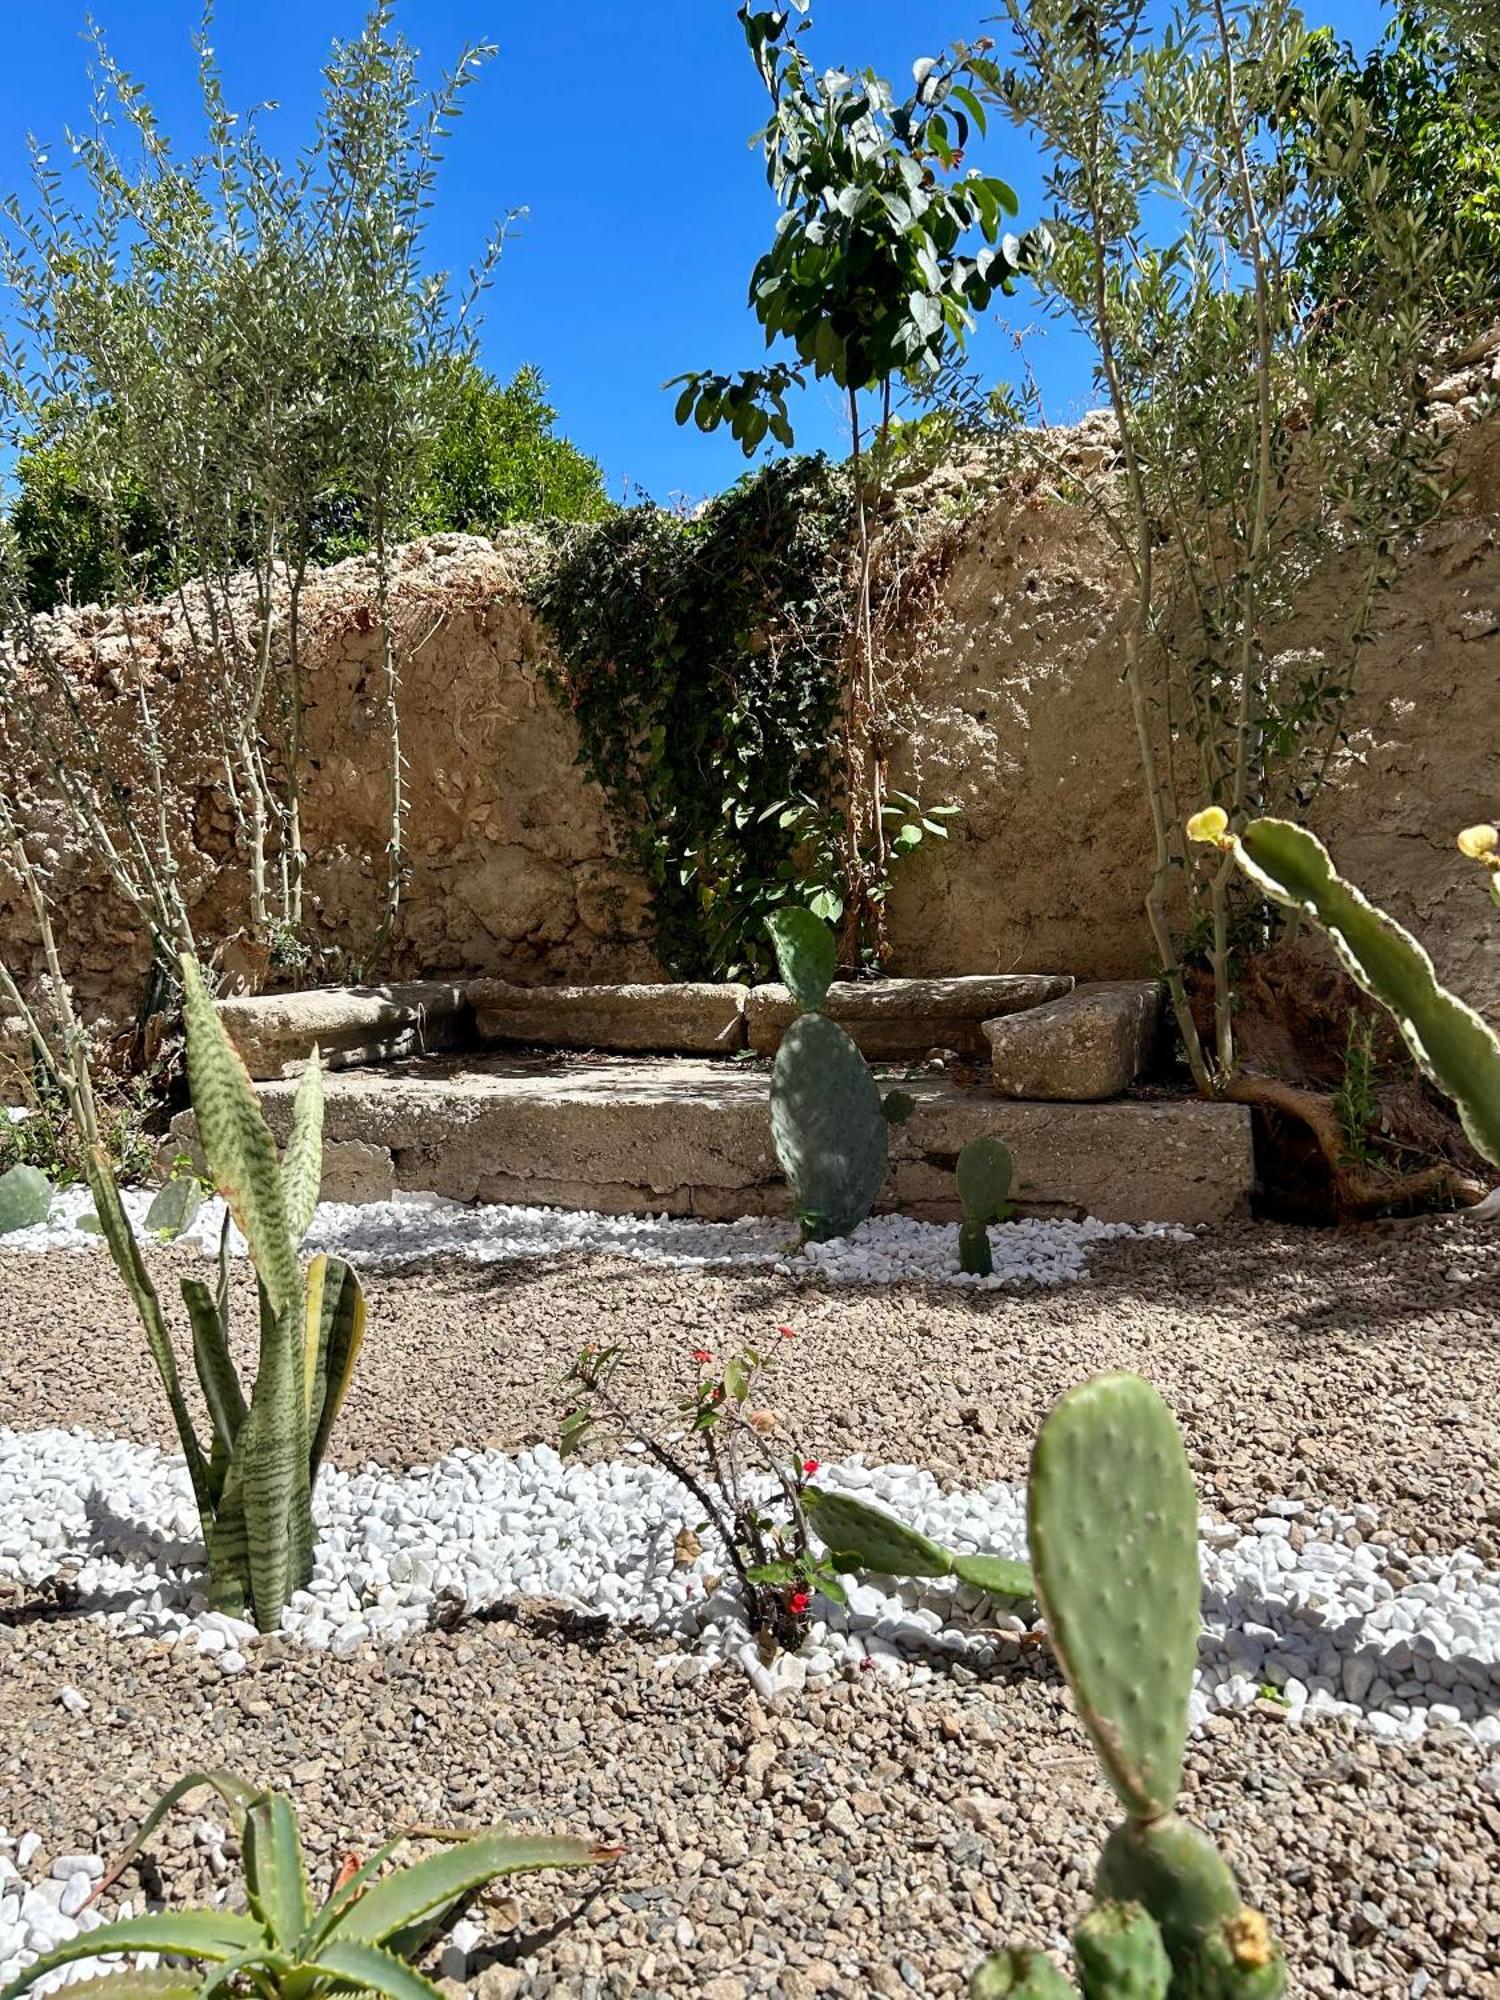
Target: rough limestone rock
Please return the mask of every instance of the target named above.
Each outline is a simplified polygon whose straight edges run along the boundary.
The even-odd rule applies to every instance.
[[[613,1213],[693,1215],[710,1219],[790,1213],[790,1199],[771,1147],[767,1073],[757,1067],[706,1060],[597,1060],[542,1067],[523,1055],[431,1058],[329,1077],[325,1126],[331,1142],[389,1149],[398,1189],[436,1193],[456,1200],[540,1204]],[[938,1076],[906,1084],[916,1103],[912,1118],[891,1134],[891,1169],[877,1206],[935,1220],[959,1217],[952,1163],[969,1138],[999,1134],[1017,1160],[1013,1196],[1026,1212],[1132,1222],[1215,1223],[1246,1211],[1253,1179],[1250,1115],[1244,1106],[1183,1101],[1063,1105],[1006,1103]],[[272,1130],[285,1141],[296,1083],[267,1084],[261,1095]]]
[[[325,1140],[320,1195],[322,1201],[355,1204],[389,1201],[397,1191],[393,1158],[389,1147],[360,1140]],[[168,1136],[157,1153],[162,1174],[169,1174],[177,1160],[185,1153],[199,1174],[206,1173],[206,1162],[198,1141],[195,1116],[189,1110],[174,1117]]]
[[[1160,1021],[1160,988],[1153,980],[1082,983],[1064,997],[1028,1011],[986,1022],[983,1029],[992,1053],[992,1076],[995,1093],[1004,1098],[1052,1101],[1095,1102],[1119,1096],[1137,1080],[1149,1062]]]
[[[990,1018],[1040,1006],[1067,994],[1074,982],[1066,975],[1025,974],[833,983],[822,1009],[841,1025],[868,1058],[896,1060],[921,1057],[936,1047],[970,1055],[984,1053],[983,1023]],[[772,1055],[799,1010],[785,985],[769,984],[751,988],[746,1013],[750,1048]]]
[[[328,1068],[336,1069],[450,1048],[467,1038],[470,1022],[468,1003],[462,987],[434,981],[419,981],[372,987],[314,989],[299,993],[225,998],[217,1003],[222,1023],[254,1080],[276,1080],[303,1066],[317,1044]]]
[[[471,980],[467,989],[481,1041],[567,1049],[636,1052],[732,1054],[744,1047],[747,986],[733,983],[673,983],[572,987],[524,987],[497,980]]]

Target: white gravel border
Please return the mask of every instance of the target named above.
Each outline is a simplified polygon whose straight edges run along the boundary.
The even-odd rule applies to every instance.
[[[946,1581],[856,1581],[847,1607],[821,1603],[805,1650],[768,1668],[758,1659],[732,1590],[712,1582],[728,1570],[723,1551],[682,1489],[650,1461],[563,1461],[547,1446],[516,1453],[462,1449],[403,1474],[324,1468],[314,1499],[320,1532],[314,1580],[283,1615],[286,1635],[341,1658],[425,1628],[436,1609],[472,1613],[522,1597],[547,1597],[676,1639],[688,1650],[663,1662],[690,1677],[725,1659],[739,1660],[765,1697],[848,1667],[928,1678],[944,1665],[982,1672],[998,1660],[997,1636],[1021,1634],[1024,1623],[976,1590]],[[1346,1514],[1275,1500],[1249,1530],[1204,1517],[1205,1635],[1192,1712],[1197,1723],[1213,1711],[1247,1707],[1268,1690],[1294,1721],[1341,1714],[1386,1737],[1414,1740],[1433,1724],[1464,1730],[1481,1744],[1500,1745],[1500,1575],[1470,1551],[1421,1557],[1380,1536],[1373,1507]],[[120,1633],[193,1646],[231,1675],[244,1670],[255,1635],[249,1626],[208,1610],[201,1592],[202,1551],[186,1468],[179,1456],[78,1430],[0,1431],[0,1573],[33,1588],[63,1576],[77,1593],[76,1612]],[[945,1493],[924,1469],[866,1465],[857,1457],[823,1468],[818,1482],[862,1492],[953,1548],[1025,1556],[1024,1489],[1010,1481]],[[684,1524],[702,1535],[704,1552],[687,1568],[674,1565],[674,1537]],[[57,1700],[83,1714],[89,1696],[60,1686]]]
[[[871,1218],[844,1240],[798,1247],[791,1222],[760,1217],[725,1223],[511,1205],[464,1204],[409,1193],[389,1202],[318,1205],[305,1247],[309,1252],[328,1251],[370,1267],[399,1266],[434,1257],[491,1263],[572,1253],[610,1254],[681,1268],[746,1267],[840,1283],[926,1282],[990,1291],[1028,1282],[1049,1285],[1083,1278],[1092,1245],[1116,1238],[1192,1239],[1174,1225],[1024,1219],[990,1229],[994,1275],[974,1278],[958,1269],[958,1225],[924,1223],[898,1214]],[[47,1223],[0,1236],[0,1255],[100,1250],[101,1238],[76,1226],[93,1205],[86,1189],[74,1186],[55,1196]],[[206,1202],[181,1242],[216,1255],[225,1206],[216,1198]],[[126,1190],[124,1206],[140,1234],[153,1191]],[[234,1231],[231,1249],[243,1256],[245,1245]]]

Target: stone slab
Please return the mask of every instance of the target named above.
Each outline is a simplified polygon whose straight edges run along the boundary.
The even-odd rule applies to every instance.
[[[525,987],[494,979],[478,979],[467,985],[480,1040],[536,1047],[630,1053],[734,1054],[745,1046],[745,1009],[748,987],[733,983],[680,983]]]
[[[789,1212],[790,1203],[772,1152],[765,1070],[704,1060],[554,1062],[496,1055],[473,1058],[430,1058],[329,1077],[325,1128],[331,1142],[387,1149],[398,1188],[456,1199],[536,1203],[623,1213],[689,1214],[716,1219]],[[1250,1114],[1244,1107],[1183,1100],[1075,1105],[1004,1103],[939,1076],[903,1083],[916,1101],[912,1118],[892,1133],[892,1165],[882,1205],[937,1220],[957,1217],[951,1169],[969,1138],[997,1132],[1012,1146],[1018,1171],[1014,1197],[1025,1212],[1135,1222],[1214,1223],[1246,1211],[1253,1175]],[[285,1140],[295,1085],[287,1081],[264,1086],[261,1096],[274,1131]]]
[[[1070,994],[1033,1009],[986,1022],[983,1031],[990,1048],[993,1087],[1000,1097],[1022,1100],[1093,1102],[1117,1097],[1134,1084],[1148,1067],[1161,1023],[1161,991],[1155,980],[1080,983]]]
[[[973,1055],[985,1053],[984,1021],[1053,1002],[1070,991],[1074,981],[1067,975],[1016,974],[833,983],[822,1009],[840,1024],[868,1057],[875,1060],[919,1059],[935,1048]],[[746,1010],[749,1046],[761,1054],[773,1054],[798,1010],[785,985],[767,984],[751,988]]]
[[[326,1065],[333,1070],[449,1049],[468,1039],[471,1016],[462,987],[435,981],[414,981],[387,985],[312,989],[294,993],[228,997],[216,1003],[221,1020],[255,1081],[278,1080],[304,1067],[315,1044],[320,1048]]]

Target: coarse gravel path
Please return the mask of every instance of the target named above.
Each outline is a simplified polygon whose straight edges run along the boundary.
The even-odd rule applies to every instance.
[[[39,1856],[110,1851],[166,1781],[205,1761],[289,1783],[306,1815],[315,1868],[409,1820],[475,1822],[513,1813],[626,1841],[627,1859],[595,1888],[529,1876],[485,1916],[485,1941],[459,1970],[490,2000],[521,1993],[749,1995],[958,1993],[980,1953],[1008,1940],[1054,1945],[1077,1912],[1112,1807],[1044,1651],[1017,1641],[980,1674],[962,1666],[919,1683],[852,1671],[767,1710],[737,1670],[690,1679],[669,1643],[531,1606],[339,1660],[270,1641],[231,1682],[196,1653],[117,1639],[35,1591],[0,1606],[0,1820],[42,1834]],[[1125,1240],[1095,1246],[1084,1282],[981,1296],[923,1285],[824,1287],[759,1270],[684,1271],[596,1256],[370,1273],[371,1334],[335,1446],[342,1466],[426,1464],[457,1444],[517,1447],[556,1436],[557,1376],[584,1339],[625,1339],[642,1401],[667,1415],[691,1346],[722,1348],[791,1323],[778,1400],[813,1451],[919,1463],[964,1487],[1021,1473],[1038,1420],[1059,1391],[1102,1366],[1133,1366],[1153,1379],[1179,1412],[1205,1503],[1245,1526],[1275,1494],[1340,1508],[1376,1504],[1384,1527],[1415,1551],[1471,1547],[1493,1563],[1499,1535],[1500,1238],[1455,1223],[1328,1236],[1245,1226],[1184,1242]],[[1188,1810],[1216,1834],[1287,1941],[1298,1992],[1500,1999],[1500,1759],[1441,1726],[1412,1746],[1382,1741],[1338,1719],[1303,1728],[1265,1701],[1211,1718],[1190,1751]],[[0,1258],[0,1423],[25,1431],[66,1422],[169,1447],[173,1441],[131,1312],[98,1256]],[[171,1899],[212,1893],[226,1867],[199,1808],[152,1843]],[[150,1253],[164,1281],[194,1261],[175,1249]]]

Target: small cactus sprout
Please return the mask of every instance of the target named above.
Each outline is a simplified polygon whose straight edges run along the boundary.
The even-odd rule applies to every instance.
[[[904,1124],[910,1119],[915,1109],[915,1100],[910,1093],[899,1089],[893,1089],[886,1092],[882,1102],[883,1114],[888,1125],[897,1126]]]
[[[831,927],[810,910],[792,905],[769,916],[767,924],[783,980],[800,1010],[811,1013],[821,1008],[837,968],[837,947]]]
[[[53,1192],[51,1183],[38,1169],[26,1164],[18,1164],[0,1176],[0,1235],[43,1224],[47,1219]]]
[[[993,1263],[987,1225],[1007,1219],[1014,1211],[1007,1199],[1014,1174],[1013,1158],[1005,1142],[992,1136],[970,1140],[959,1153],[955,1171],[958,1192],[964,1213],[959,1239],[960,1269],[969,1275],[991,1276]]]
[[[973,1974],[969,1987],[970,2000],[1077,2000],[1076,1989],[1046,1954],[1028,1949],[1009,1949],[990,1957]]]
[[[1171,1965],[1156,1921],[1138,1904],[1101,1903],[1088,1913],[1073,1933],[1073,1944],[1085,2000],[1167,2000],[1171,1982]]]
[[[1338,875],[1327,851],[1313,835],[1288,821],[1270,818],[1254,820],[1236,838],[1210,812],[1197,815],[1188,824],[1190,835],[1232,853],[1242,870],[1263,893],[1306,916],[1324,931],[1351,977],[1389,1011],[1424,1072],[1453,1098],[1468,1137],[1485,1158],[1500,1166],[1500,1040],[1480,1015],[1439,983],[1431,960],[1418,941]],[[1490,827],[1471,827],[1459,838],[1463,853],[1484,863],[1491,859]]]

